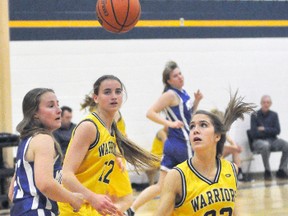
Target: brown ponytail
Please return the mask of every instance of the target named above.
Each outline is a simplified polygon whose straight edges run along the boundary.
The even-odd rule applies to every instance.
[[[140,170],[144,170],[148,168],[149,167],[155,167],[156,162],[160,162],[160,158],[157,156],[152,154],[146,150],[140,147],[132,141],[123,135],[122,134],[118,129],[115,120],[112,125],[112,129],[115,131],[116,135],[116,141],[120,149],[121,154],[123,155],[126,160],[136,168],[136,171]]]

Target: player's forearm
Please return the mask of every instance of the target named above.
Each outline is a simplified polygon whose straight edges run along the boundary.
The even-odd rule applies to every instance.
[[[73,173],[65,172],[63,172],[63,177],[62,182],[63,186],[69,190],[69,191],[74,192],[80,193],[84,196],[84,200],[89,200],[89,197],[93,196],[93,192],[91,191],[87,188],[82,185]]]

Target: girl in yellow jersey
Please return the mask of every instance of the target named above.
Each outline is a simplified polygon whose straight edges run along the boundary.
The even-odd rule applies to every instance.
[[[93,88],[93,100],[96,104],[96,111],[91,113],[82,120],[76,127],[72,135],[67,151],[63,165],[63,185],[70,190],[74,192],[82,192],[87,205],[83,205],[80,211],[76,212],[68,205],[59,204],[60,216],[83,215],[123,215],[122,212],[116,204],[119,201],[116,196],[119,187],[123,190],[123,186],[120,181],[126,177],[115,171],[117,166],[116,157],[125,157],[126,160],[137,168],[144,168],[143,165],[154,166],[155,162],[159,161],[158,157],[154,156],[141,148],[125,137],[117,128],[115,120],[115,115],[119,110],[122,105],[124,86],[118,78],[112,75],[104,75],[95,82]],[[86,106],[89,106],[90,100],[87,96],[87,102]]]
[[[193,157],[185,161],[169,171],[165,179],[163,189],[161,195],[160,204],[155,216],[163,215],[167,216],[171,215],[180,216],[193,215],[206,216],[227,215],[231,216],[236,215],[234,207],[237,188],[237,167],[233,163],[221,158],[224,144],[226,139],[226,133],[230,128],[231,124],[238,118],[243,118],[244,113],[252,112],[255,106],[244,102],[242,97],[237,97],[237,92],[230,100],[224,116],[224,120],[222,120],[216,115],[206,111],[200,110],[193,115],[190,125],[190,132],[189,137],[194,153]]]

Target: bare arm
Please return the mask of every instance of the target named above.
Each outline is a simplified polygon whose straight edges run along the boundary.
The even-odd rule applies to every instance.
[[[146,116],[148,118],[156,123],[169,127],[174,128],[179,128],[183,127],[183,122],[179,121],[177,121],[173,122],[166,119],[161,116],[160,113],[162,111],[167,107],[174,105],[174,106],[178,104],[176,103],[179,103],[179,100],[173,91],[168,91],[164,93],[160,96],[160,97],[148,110]]]
[[[233,146],[237,146],[236,142],[230,137],[231,136],[226,135],[226,139],[229,144]]]
[[[116,213],[116,208],[109,197],[105,195],[101,194],[96,194],[81,184],[75,175],[88,151],[90,144],[95,140],[96,136],[96,128],[94,124],[87,121],[80,124],[75,131],[73,139],[67,152],[66,153],[64,162],[63,167],[63,185],[72,191],[80,193],[84,195],[84,199],[94,208],[100,213],[104,212]]]
[[[227,141],[230,145],[231,146],[226,145],[228,146],[225,146],[225,148],[230,148],[228,147],[232,148],[233,151],[233,148],[235,152],[236,150],[239,154],[240,153],[242,152],[242,148],[238,145],[237,144],[230,136],[226,135],[226,139]]]
[[[237,206],[235,205],[233,213],[233,216],[239,216],[237,209]]]
[[[8,197],[11,202],[13,201],[13,196],[14,188],[15,174],[14,175],[11,180],[8,193]]]
[[[165,215],[171,215],[174,209],[175,203],[177,199],[177,197],[181,197],[182,196],[181,192],[182,188],[181,183],[181,178],[179,172],[175,170],[170,170],[166,176],[164,182],[163,188],[161,192],[160,201],[160,202],[159,206],[154,214],[154,216]]]
[[[54,201],[70,203],[70,204],[75,210],[79,210],[83,202],[83,198],[81,194],[72,193],[64,188],[55,180],[53,175],[54,167],[54,162],[55,152],[54,141],[51,136],[43,134],[39,134],[34,137],[31,141],[29,148],[29,152],[27,152],[26,156],[28,160],[34,158],[35,180],[36,187],[46,196]]]
[[[128,194],[128,195],[120,197],[116,197],[118,198],[114,201],[116,207],[118,208],[120,212],[124,212],[132,205],[133,201],[133,196],[132,194]]]
[[[194,97],[193,108],[193,114],[198,108],[198,106],[200,102],[203,98],[203,94],[201,93],[199,89],[198,88],[197,92],[194,93]]]

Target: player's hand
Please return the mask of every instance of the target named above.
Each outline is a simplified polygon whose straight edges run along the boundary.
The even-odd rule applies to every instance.
[[[116,215],[114,216],[125,216],[125,214],[121,212],[121,211],[117,209]]]
[[[122,158],[117,156],[115,160],[117,165],[118,165],[119,169],[120,167],[121,172],[124,172],[126,170],[125,163],[124,164]]]
[[[203,99],[203,95],[198,88],[197,92],[194,93],[194,99],[197,101],[201,101],[199,100]]]
[[[70,204],[72,207],[74,212],[78,212],[80,209],[82,205],[85,202],[84,199],[83,195],[80,193],[71,193],[73,194],[71,203]]]
[[[178,120],[173,122],[172,121],[169,123],[169,127],[172,128],[182,128],[184,125],[185,124],[181,121]]]
[[[117,209],[115,205],[114,205],[112,201],[109,197],[110,196],[99,194],[94,194],[93,197],[90,197],[89,200],[90,205],[95,209],[102,215],[117,215]]]
[[[242,147],[237,145],[237,152],[240,153],[242,152]]]

